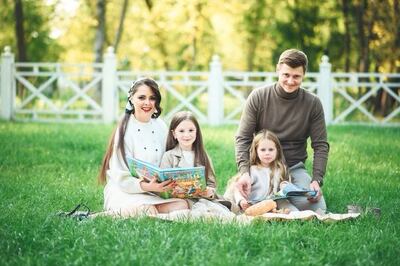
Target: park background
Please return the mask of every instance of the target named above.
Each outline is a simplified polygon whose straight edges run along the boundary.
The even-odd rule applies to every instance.
[[[355,221],[329,224],[318,222],[261,222],[246,226],[214,222],[172,223],[148,219],[115,220],[103,218],[81,222],[56,217],[57,211],[70,209],[82,201],[97,212],[102,208],[102,187],[96,184],[96,176],[113,124],[27,123],[0,121],[0,128],[0,263],[7,265],[77,264],[82,265],[106,264],[235,265],[251,264],[270,265],[399,265],[399,241],[399,170],[400,131],[398,127],[381,127],[374,125],[332,125],[327,128],[331,150],[324,188],[329,211],[345,213],[347,204],[358,204],[364,209],[377,206],[383,212],[379,218],[367,212]],[[306,52],[310,60],[309,71],[318,71],[322,55],[328,55],[334,71],[354,73],[374,73],[398,73],[400,66],[400,35],[399,0],[376,1],[357,0],[351,1],[206,1],[202,0],[184,1],[50,1],[1,0],[0,8],[1,24],[0,47],[11,46],[16,62],[102,63],[108,46],[113,46],[118,62],[117,70],[138,71],[207,71],[213,55],[218,54],[224,69],[249,72],[274,71],[277,58],[284,49],[295,47]],[[235,125],[214,127],[203,125],[203,132],[207,149],[214,163],[219,183],[218,191],[222,193],[230,176],[235,175],[234,146]],[[398,110],[399,101],[388,92],[399,93],[398,77],[393,79],[391,87],[377,91],[365,104],[374,115],[383,117]],[[17,87],[16,98],[26,99],[26,88]],[[367,91],[368,87],[361,87],[350,93],[360,96]],[[186,88],[176,88],[184,96]],[[312,157],[306,165],[310,169]],[[38,103],[32,102],[33,107],[38,108]]]
[[[280,1],[272,0],[226,1],[216,0],[212,1],[202,0],[183,1],[125,0],[41,0],[35,1],[25,0],[2,0],[0,10],[2,31],[0,37],[0,47],[10,45],[17,55],[17,62],[102,62],[102,56],[107,46],[113,46],[119,59],[119,69],[162,70],[206,70],[213,54],[219,54],[225,69],[251,71],[274,71],[278,56],[284,49],[295,47],[304,50],[310,59],[309,71],[317,71],[320,59],[323,54],[328,55],[335,71],[376,72],[399,72],[400,65],[399,0],[375,0],[310,1],[300,0]]]

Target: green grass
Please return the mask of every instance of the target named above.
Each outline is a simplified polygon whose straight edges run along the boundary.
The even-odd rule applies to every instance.
[[[382,217],[376,220],[372,215],[364,215],[357,220],[335,223],[309,222],[256,222],[248,226],[210,222],[174,223],[147,218],[119,220],[100,218],[79,222],[54,216],[58,210],[69,210],[80,202],[86,203],[94,210],[101,210],[103,198],[102,189],[96,182],[96,175],[113,126],[97,125],[12,123],[0,122],[0,265],[62,265],[67,264],[90,265],[299,265],[400,265],[400,218],[400,155],[400,129],[357,126],[335,126],[329,128],[329,138],[331,149],[327,174],[325,179],[324,192],[329,210],[333,212],[346,212],[346,205],[354,203],[366,207],[381,207]],[[210,128],[204,127],[203,133],[208,151],[214,163],[219,184],[219,192],[223,192],[228,178],[235,173],[233,141],[236,127]]]

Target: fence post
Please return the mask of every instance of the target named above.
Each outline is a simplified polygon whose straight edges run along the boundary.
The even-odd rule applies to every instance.
[[[0,78],[1,84],[0,83],[1,88],[0,97],[1,103],[0,101],[1,111],[1,118],[7,120],[11,120],[13,112],[15,97],[15,91],[13,88],[13,70],[14,56],[11,52],[10,46],[6,46],[1,56],[1,74]]]
[[[117,95],[116,76],[116,70],[117,64],[116,57],[114,53],[114,48],[110,46],[107,49],[107,51],[104,55],[103,67],[102,72],[102,99],[103,121],[105,123],[111,123],[115,120],[117,115],[116,110],[116,105],[117,101],[116,99]]]
[[[321,101],[324,111],[326,124],[331,124],[333,117],[333,89],[331,79],[331,65],[329,62],[329,57],[323,54],[319,68],[318,84],[317,95]]]
[[[208,88],[208,123],[211,125],[218,125],[222,124],[224,116],[224,104],[223,100],[224,96],[223,80],[222,71],[222,66],[219,59],[218,55],[214,55],[210,64],[210,72]]]

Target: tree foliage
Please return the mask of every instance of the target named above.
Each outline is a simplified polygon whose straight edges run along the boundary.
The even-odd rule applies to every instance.
[[[400,37],[399,0],[346,0],[336,1],[332,0],[316,1],[299,0],[281,1],[274,0],[224,1],[195,0],[191,1],[168,0],[162,1],[140,0],[133,1],[121,0],[74,1],[56,0],[21,0],[24,13],[23,23],[26,48],[26,59],[32,61],[44,61],[57,60],[73,62],[89,61],[101,61],[101,56],[107,46],[113,45],[118,47],[117,54],[121,68],[134,69],[206,70],[213,54],[220,54],[225,69],[259,71],[273,71],[279,54],[285,49],[294,47],[304,50],[310,58],[310,71],[316,71],[322,54],[328,54],[335,70],[344,71],[370,71],[389,72],[400,71]],[[0,10],[2,29],[0,36],[0,46],[11,45],[13,50],[17,52],[14,10],[15,1],[1,0]],[[76,5],[75,9],[65,10],[72,4]],[[99,13],[99,6],[104,10]]]
[[[18,53],[17,44],[17,38],[15,30],[17,21],[14,16],[14,10],[16,2],[20,2],[23,12],[23,19],[22,24],[24,30],[23,35],[26,49],[24,58],[28,61],[56,61],[63,47],[54,39],[50,38],[51,26],[48,20],[54,15],[54,6],[45,4],[44,1],[23,0],[19,1],[3,0],[0,6],[0,14],[2,22],[2,31],[0,35],[0,42],[1,48],[9,44],[17,54],[17,58],[20,58]]]

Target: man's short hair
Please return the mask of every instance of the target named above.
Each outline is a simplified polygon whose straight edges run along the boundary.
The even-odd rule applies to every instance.
[[[281,54],[279,58],[278,65],[285,64],[291,67],[292,68],[303,67],[304,73],[307,71],[307,67],[308,63],[307,55],[303,52],[299,50],[295,49],[289,49],[287,50],[286,50]]]

